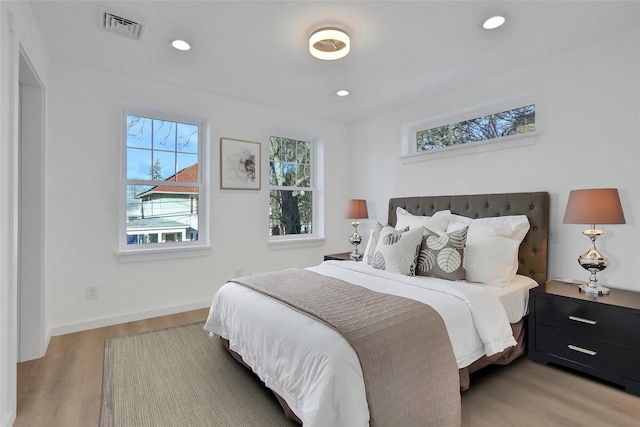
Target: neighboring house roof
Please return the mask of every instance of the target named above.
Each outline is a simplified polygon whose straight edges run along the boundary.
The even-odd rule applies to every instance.
[[[168,193],[181,194],[197,194],[197,187],[178,187],[163,185],[158,185],[145,192],[137,194],[134,198],[139,198],[155,194],[164,194]],[[181,182],[198,182],[198,165],[197,163],[181,170],[176,174],[164,180],[166,181]]]

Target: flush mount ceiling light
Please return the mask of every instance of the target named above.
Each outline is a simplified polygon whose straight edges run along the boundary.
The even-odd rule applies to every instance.
[[[344,97],[349,95],[350,93],[349,91],[345,89],[341,89],[341,90],[336,91],[336,95],[340,97]]]
[[[181,40],[177,39],[177,40],[172,41],[171,45],[176,49],[178,50],[185,51],[190,50],[190,44],[183,40]]]
[[[488,30],[495,29],[501,26],[505,23],[505,18],[502,16],[493,16],[485,21],[483,24],[483,28]]]
[[[309,41],[309,52],[316,58],[324,60],[334,60],[342,58],[348,54],[350,50],[350,39],[346,32],[338,28],[330,27],[322,27],[311,34]]]

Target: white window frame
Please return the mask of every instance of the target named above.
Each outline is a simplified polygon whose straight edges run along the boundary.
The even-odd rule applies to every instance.
[[[526,93],[497,100],[456,111],[438,115],[432,118],[418,121],[401,126],[401,152],[400,157],[403,162],[428,161],[455,156],[466,155],[487,151],[531,145],[535,144],[537,135],[538,123],[536,123],[536,131],[475,142],[447,147],[439,148],[435,150],[417,151],[416,140],[416,133],[427,129],[436,128],[487,115],[518,108],[535,103],[534,94]]]
[[[312,192],[312,233],[304,234],[274,235],[268,235],[268,244],[272,247],[276,248],[281,245],[289,247],[293,245],[298,246],[313,245],[322,243],[325,239],[324,232],[324,173],[323,169],[324,161],[324,144],[322,139],[301,134],[297,134],[285,131],[274,131],[269,136],[269,143],[271,136],[307,142],[311,144],[310,162],[311,166],[311,172],[310,176],[311,184],[310,188]],[[272,186],[270,180],[268,180],[268,187],[269,195],[272,190],[281,188],[277,186]],[[268,159],[270,164],[271,153],[269,144],[268,155]],[[268,197],[267,203],[271,203]]]
[[[120,185],[118,209],[118,249],[116,254],[122,262],[139,261],[167,258],[199,256],[208,253],[210,249],[210,205],[209,198],[210,164],[209,157],[210,133],[208,121],[201,117],[137,107],[130,107],[123,110],[121,120],[121,149],[120,172]],[[199,129],[198,152],[198,183],[189,183],[189,187],[198,187],[198,241],[167,242],[133,245],[128,245],[126,224],[127,218],[127,185],[133,183],[148,184],[148,181],[127,180],[127,119],[129,115],[144,117],[160,120],[198,125]],[[170,182],[162,181],[162,185],[176,185]]]

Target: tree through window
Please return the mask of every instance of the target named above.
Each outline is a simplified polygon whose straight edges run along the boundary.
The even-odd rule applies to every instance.
[[[416,148],[417,152],[432,150],[508,136],[535,131],[535,104],[525,106],[480,117],[469,120],[416,132]]]
[[[272,136],[270,140],[270,202],[269,235],[273,236],[297,234],[311,234],[313,230],[313,214],[312,142]]]

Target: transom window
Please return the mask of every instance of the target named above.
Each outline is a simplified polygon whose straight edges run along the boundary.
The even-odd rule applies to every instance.
[[[126,114],[125,188],[126,206],[124,239],[120,247],[133,248],[170,246],[186,246],[201,241],[204,222],[201,202],[204,194],[203,143],[201,125],[195,122],[177,121],[132,114]]]
[[[535,131],[535,104],[529,105],[479,117],[443,126],[422,130],[416,132],[416,151],[421,152],[457,146]]]
[[[314,234],[313,202],[314,198],[313,159],[313,142],[273,136],[270,139],[270,170],[269,174],[270,194],[269,235],[274,236]]]

